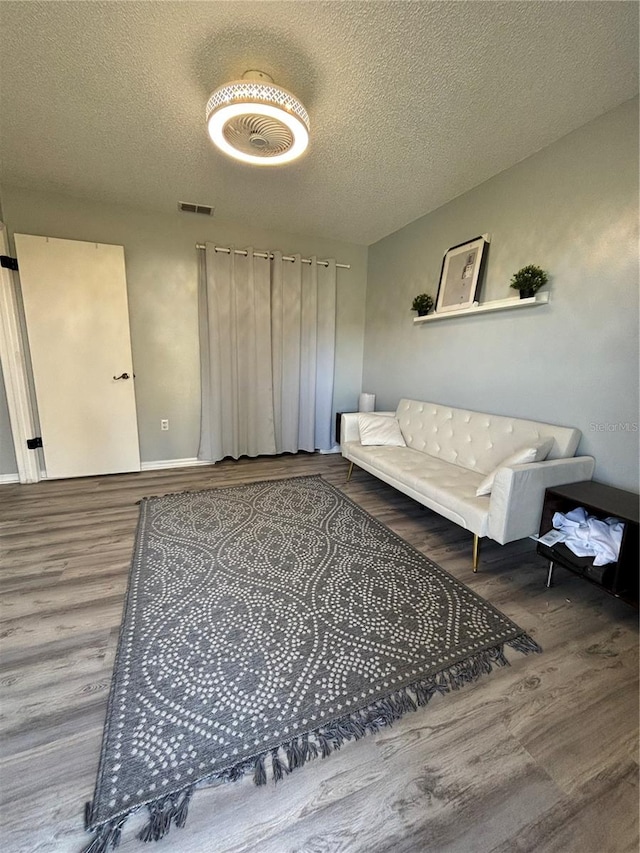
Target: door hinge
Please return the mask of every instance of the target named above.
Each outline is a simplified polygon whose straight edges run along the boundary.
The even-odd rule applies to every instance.
[[[18,262],[17,258],[12,257],[4,255],[0,255],[0,266],[14,271],[18,271]]]
[[[32,450],[43,447],[42,438],[40,437],[36,437],[27,440],[27,447]]]

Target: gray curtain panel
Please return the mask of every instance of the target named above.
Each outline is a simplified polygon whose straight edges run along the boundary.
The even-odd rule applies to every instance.
[[[199,309],[201,360],[202,409],[199,459],[215,461],[225,458],[331,448],[332,407],[335,351],[336,280],[335,261],[319,266],[313,257],[309,265],[297,254],[292,261],[283,259],[280,251],[267,258],[249,249],[242,253],[217,251],[208,243],[200,261]]]

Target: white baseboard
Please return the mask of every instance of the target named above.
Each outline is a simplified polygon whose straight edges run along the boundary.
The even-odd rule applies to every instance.
[[[19,483],[19,477],[18,472],[14,474],[0,474],[0,484]]]
[[[199,460],[195,458],[189,458],[166,460],[160,460],[149,462],[141,462],[141,471],[159,470],[166,469],[197,466],[211,465],[215,464],[208,461]]]
[[[149,471],[198,466],[214,465],[215,463],[203,460],[199,460],[194,457],[190,458],[151,461],[149,462],[141,462],[141,471]],[[0,484],[19,483],[19,477],[17,473],[15,474],[0,474]],[[322,454],[333,454],[340,453],[340,447],[337,444],[327,451],[318,451]],[[46,472],[41,471],[41,479],[47,479]]]
[[[176,468],[209,465],[215,464],[210,462],[198,460],[197,458],[186,458],[184,459],[162,460],[147,462],[142,462],[139,470],[143,471],[158,470]],[[19,475],[17,474],[0,474],[0,485],[4,484],[19,483]],[[46,480],[48,479],[45,471],[41,471],[40,476],[41,480]]]

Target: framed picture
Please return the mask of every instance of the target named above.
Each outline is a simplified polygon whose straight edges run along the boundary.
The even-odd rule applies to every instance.
[[[474,304],[477,300],[489,238],[487,234],[457,245],[448,249],[444,256],[441,272],[435,308],[436,312],[451,312],[470,307]]]

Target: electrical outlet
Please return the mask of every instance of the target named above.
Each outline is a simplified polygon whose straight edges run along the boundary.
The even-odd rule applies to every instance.
[[[168,419],[161,419],[161,430],[164,431],[168,431],[169,429],[169,423]]]

